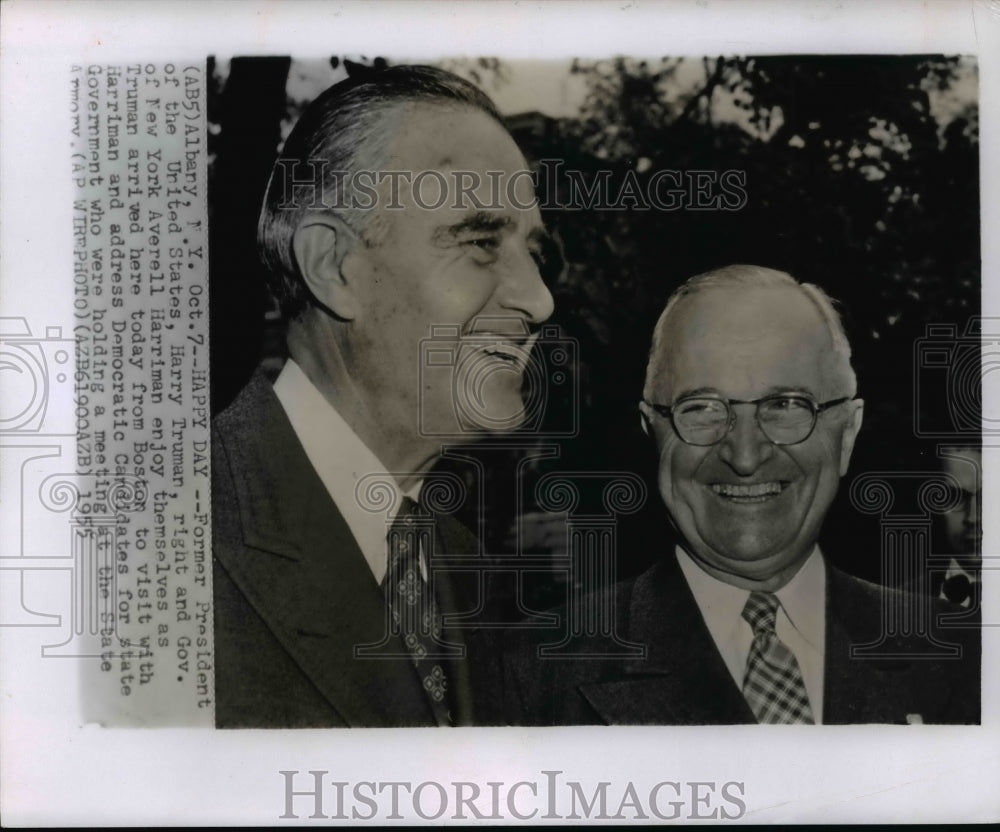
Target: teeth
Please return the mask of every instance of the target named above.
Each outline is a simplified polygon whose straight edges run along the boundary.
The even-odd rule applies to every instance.
[[[779,494],[783,490],[779,481],[770,482],[748,485],[721,483],[712,484],[712,490],[721,496],[739,498],[753,498]]]

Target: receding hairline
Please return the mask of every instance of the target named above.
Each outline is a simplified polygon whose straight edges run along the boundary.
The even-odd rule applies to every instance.
[[[530,171],[530,166],[523,152],[502,120],[492,113],[467,102],[447,99],[417,99],[394,102],[380,117],[381,126],[388,132],[372,167],[376,173],[398,169],[419,173],[426,170],[445,171],[452,169],[454,161],[449,155],[423,162],[427,165],[419,170],[410,161],[404,165],[397,160],[407,141],[415,140],[419,141],[423,134],[406,123],[409,119],[422,118],[442,112],[461,114],[474,118],[480,116],[488,123],[492,123],[508,141],[520,165],[519,170]],[[385,207],[390,201],[384,197],[393,185],[386,177],[375,187],[380,197],[371,208],[357,210],[354,222],[361,242],[371,248],[381,245],[391,228],[391,219],[402,215],[406,212],[390,211]]]
[[[656,380],[663,375],[668,361],[669,323],[698,296],[713,291],[747,292],[754,291],[793,290],[799,295],[806,298],[825,326],[828,354],[835,365],[834,371],[847,385],[846,393],[853,397],[857,391],[857,380],[851,361],[851,348],[833,300],[816,284],[802,283],[787,273],[765,267],[736,265],[725,267],[697,275],[684,283],[671,294],[654,328],[642,396],[648,400],[652,398]]]
[[[472,82],[446,70],[430,66],[402,65],[348,78],[326,89],[308,105],[294,126],[271,172],[258,221],[257,240],[259,256],[268,273],[268,284],[286,315],[293,319],[312,302],[293,253],[293,238],[304,214],[313,208],[296,202],[314,200],[317,184],[337,194],[341,205],[318,208],[339,217],[369,245],[378,213],[366,213],[363,206],[353,204],[352,182],[342,174],[383,170],[389,159],[384,150],[396,131],[392,123],[407,106],[438,106],[479,110],[503,127],[503,117],[490,97]],[[291,208],[285,204],[288,166],[325,159],[330,170],[308,181],[292,183]]]

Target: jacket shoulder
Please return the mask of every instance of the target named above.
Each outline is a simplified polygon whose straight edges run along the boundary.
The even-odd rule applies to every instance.
[[[629,613],[636,581],[632,578],[584,595],[573,605],[565,604],[548,611],[557,621],[553,625],[510,629],[504,635],[500,649],[503,655],[504,709],[508,723],[522,725],[595,724],[604,722],[579,692],[580,686],[621,676],[629,659],[618,655],[621,645],[611,634],[627,640],[629,632]],[[587,627],[587,618],[613,612],[613,628],[608,621],[599,622],[605,626]]]
[[[949,602],[903,590],[874,584],[830,568],[828,574],[827,689],[845,715],[863,711],[861,700],[866,700],[879,713],[893,697],[907,704],[907,712],[920,713],[926,722],[973,724],[980,721],[981,675],[981,632],[979,616]],[[840,721],[880,721],[884,720],[846,718]]]

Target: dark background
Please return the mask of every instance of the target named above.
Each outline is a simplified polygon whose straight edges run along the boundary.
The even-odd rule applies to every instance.
[[[961,59],[942,55],[902,56],[788,56],[687,59],[703,61],[705,84],[682,97],[668,94],[682,59],[577,61],[570,71],[583,77],[589,90],[577,117],[556,119],[534,111],[511,114],[507,123],[529,160],[558,159],[590,176],[606,170],[617,183],[632,169],[640,181],[659,170],[746,171],[747,205],[738,211],[659,211],[550,210],[544,219],[561,241],[567,266],[550,283],[557,307],[552,321],[578,345],[581,433],[561,443],[560,457],[529,468],[529,481],[552,470],[635,471],[649,483],[649,504],[619,525],[618,574],[635,574],[672,546],[670,523],[656,491],[654,450],[639,429],[637,410],[652,327],[670,291],[691,275],[732,263],[752,263],[787,271],[799,279],[819,284],[840,303],[866,408],[852,466],[825,526],[824,552],[847,571],[878,581],[879,517],[859,514],[847,498],[853,477],[874,471],[926,473],[937,469],[936,445],[943,440],[978,443],[980,398],[979,343],[976,321],[980,308],[978,117],[974,103],[944,119],[932,114],[930,89],[947,89],[960,77]],[[276,369],[282,357],[281,321],[266,292],[254,240],[261,197],[281,140],[281,122],[304,106],[286,95],[290,58],[233,58],[224,83],[209,65],[212,392],[214,412],[224,408],[262,360]],[[532,510],[530,481],[525,504],[514,506],[513,468],[518,452],[509,452],[506,465],[491,464],[485,540],[489,553],[510,552],[510,527],[520,513]],[[465,74],[489,90],[504,77],[504,64],[492,58],[460,62]],[[719,118],[712,102],[723,92],[747,112],[749,129]],[[529,594],[540,606],[560,596],[558,578],[542,576]],[[385,59],[333,59],[330,63],[350,74],[377,71]],[[545,417],[551,425],[564,424],[574,403],[555,392]],[[600,504],[596,488],[584,494],[581,512]]]

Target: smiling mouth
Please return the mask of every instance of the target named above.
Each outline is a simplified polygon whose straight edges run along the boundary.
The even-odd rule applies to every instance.
[[[528,359],[528,352],[530,348],[526,348],[511,344],[497,343],[481,349],[485,354],[503,361],[518,367],[523,367],[526,363]]]
[[[766,502],[779,496],[788,486],[788,481],[771,481],[753,484],[712,483],[710,487],[713,492],[724,499],[738,503],[755,503]]]

